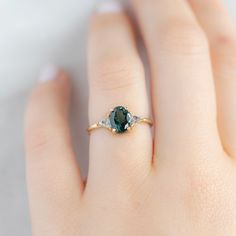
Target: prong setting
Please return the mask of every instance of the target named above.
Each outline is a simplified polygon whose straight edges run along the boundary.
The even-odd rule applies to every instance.
[[[127,129],[128,133],[129,132],[133,129],[132,128],[130,125]]]
[[[115,134],[116,133],[116,129],[111,129],[112,133]]]

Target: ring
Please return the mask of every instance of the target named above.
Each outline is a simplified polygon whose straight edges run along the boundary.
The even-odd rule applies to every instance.
[[[110,113],[108,117],[90,126],[87,130],[89,133],[94,130],[97,129],[101,128],[105,128],[112,132],[113,133],[119,134],[124,133],[131,130],[134,125],[140,123],[145,123],[151,126],[153,125],[153,123],[151,119],[147,118],[143,118],[131,114],[126,107],[120,106],[116,107],[110,111]]]

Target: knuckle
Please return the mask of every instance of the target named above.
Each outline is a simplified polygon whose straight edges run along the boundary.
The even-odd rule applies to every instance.
[[[55,139],[59,139],[61,135],[58,130],[57,125],[53,124],[49,124],[42,122],[37,122],[37,124],[30,125],[26,130],[26,140],[28,148],[29,153],[33,155],[36,154],[40,155],[41,154],[50,149],[53,143],[55,143]]]
[[[224,80],[223,81],[234,78],[236,77],[236,39],[227,37],[228,36],[222,35],[217,37],[213,43],[214,50],[213,53],[213,59],[214,57],[213,64],[214,73],[216,77],[217,78],[221,78]]]
[[[159,42],[164,50],[180,53],[194,54],[197,53],[207,52],[208,48],[208,43],[205,35],[201,29],[194,23],[190,23],[185,21],[173,20],[171,20],[161,28],[159,33],[158,34]]]
[[[122,57],[117,57],[105,59],[98,63],[95,70],[96,74],[93,75],[93,79],[91,79],[91,88],[104,91],[125,89],[137,85],[141,81],[139,76],[144,76],[143,68],[141,62],[138,58],[133,58],[121,56]]]
[[[216,46],[216,49],[223,52],[225,51],[230,53],[232,49],[236,49],[236,36],[235,36],[231,34],[223,33],[219,33],[215,38],[214,43],[213,41],[215,48]]]
[[[217,38],[214,45],[216,56],[215,54],[215,59],[213,65],[215,67],[216,75],[225,78],[234,78],[236,75],[236,38],[229,37],[224,35],[221,35],[217,37]]]

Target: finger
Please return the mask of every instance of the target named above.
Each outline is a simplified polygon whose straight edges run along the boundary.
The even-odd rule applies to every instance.
[[[121,7],[117,2],[112,2],[107,5],[101,5],[98,11],[92,18],[91,23],[89,46],[89,76],[90,96],[89,111],[90,124],[96,123],[103,118],[106,118],[111,108],[121,105],[128,107],[133,114],[144,117],[150,117],[143,67],[135,45],[135,41],[129,21],[123,12]],[[99,129],[92,132],[90,140],[90,162],[89,179],[99,180],[99,186],[101,189],[101,184],[112,178],[127,180],[128,175],[142,178],[150,170],[152,155],[152,143],[151,130],[149,126],[144,124],[138,124],[129,132],[115,135],[105,129]],[[88,186],[90,181],[88,180]]]
[[[71,142],[67,118],[68,113],[70,92],[69,83],[67,76],[64,72],[60,72],[51,66],[41,75],[41,82],[33,92],[29,102],[26,117],[26,156],[28,189],[32,220],[34,235],[51,235],[60,231],[65,222],[70,220],[77,210],[82,190],[82,184]]]
[[[186,158],[192,161],[199,160],[203,158],[213,157],[210,153],[221,150],[217,129],[215,93],[207,42],[205,36],[198,25],[187,3],[183,0],[163,0],[155,1],[133,0],[133,4],[147,48],[150,59],[152,74],[153,101],[156,119],[156,144],[159,160],[164,156],[165,160],[171,159],[171,163],[180,159]],[[194,154],[197,154],[198,158],[194,159]]]
[[[210,41],[216,86],[217,90],[218,112],[220,134],[224,148],[229,155],[236,157],[236,81],[236,31],[232,20],[220,1],[216,0],[209,1],[199,0],[189,0],[190,3],[198,19],[206,33]]]

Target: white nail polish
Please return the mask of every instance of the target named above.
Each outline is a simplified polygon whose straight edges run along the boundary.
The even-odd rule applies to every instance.
[[[39,78],[39,82],[41,83],[46,82],[51,80],[56,79],[58,72],[58,68],[56,66],[52,65],[49,65],[47,66],[42,70],[40,75]]]
[[[113,13],[122,12],[123,11],[123,7],[121,3],[119,1],[113,0],[107,0],[109,1],[105,1],[99,4],[96,10],[96,13],[103,14],[109,13]]]

